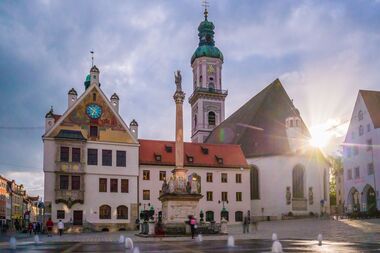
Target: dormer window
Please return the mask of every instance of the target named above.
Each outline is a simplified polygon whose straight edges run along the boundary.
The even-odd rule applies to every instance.
[[[96,101],[96,93],[93,93],[93,101]]]
[[[221,165],[222,163],[223,165],[223,158],[221,157],[215,156],[217,163]]]
[[[160,154],[155,154],[157,153],[154,154],[155,160],[156,161],[161,162],[162,157],[161,156]]]
[[[186,155],[187,159],[187,162],[192,163],[194,162],[194,157],[192,156]]]
[[[201,146],[201,150],[203,154],[208,155],[209,152],[208,148],[202,147]]]
[[[165,151],[168,153],[172,153],[172,146],[165,145]]]

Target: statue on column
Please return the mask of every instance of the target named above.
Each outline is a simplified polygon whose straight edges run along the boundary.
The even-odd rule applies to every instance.
[[[182,91],[181,83],[182,81],[182,77],[180,71],[181,70],[177,70],[174,74],[175,77],[176,91]]]

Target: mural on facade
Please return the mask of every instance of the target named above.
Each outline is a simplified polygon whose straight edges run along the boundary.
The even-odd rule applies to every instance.
[[[121,123],[116,117],[115,113],[111,110],[99,93],[96,89],[93,89],[74,109],[64,120],[61,125],[73,126],[71,125],[79,125],[83,129],[88,130],[89,124],[96,124],[99,128],[100,132],[101,131],[111,127],[112,130],[125,131],[125,130]],[[95,104],[99,106],[102,110],[101,116],[97,119],[92,119],[87,115],[86,110],[87,106],[91,104]]]

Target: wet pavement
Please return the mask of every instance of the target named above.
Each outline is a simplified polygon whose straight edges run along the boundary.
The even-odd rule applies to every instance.
[[[252,240],[235,240],[235,247],[227,247],[227,240],[218,240],[198,242],[196,240],[192,241],[158,241],[136,242],[134,246],[138,248],[140,253],[146,252],[153,253],[162,253],[160,252],[175,253],[185,252],[194,253],[203,253],[248,252],[271,252],[272,241],[266,240],[250,239]],[[56,242],[36,244],[27,242],[18,244],[16,250],[12,250],[8,248],[1,248],[1,252],[7,253],[10,252],[62,252],[66,253],[73,252],[105,252],[110,253],[112,252],[135,253],[136,251],[125,249],[123,244],[115,242],[95,242],[97,243],[83,242],[72,243],[68,242]],[[351,243],[324,241],[322,246],[318,246],[316,241],[300,240],[287,240],[281,240],[284,252],[343,252],[347,253],[354,252],[380,252],[380,243]]]

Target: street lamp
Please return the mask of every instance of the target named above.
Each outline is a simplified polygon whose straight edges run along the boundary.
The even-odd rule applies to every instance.
[[[228,218],[228,212],[226,208],[225,207],[225,203],[229,204],[228,203],[228,200],[220,200],[218,201],[219,205],[221,202],[223,206],[222,209],[221,214],[221,218],[225,218],[228,222],[229,219]]]

